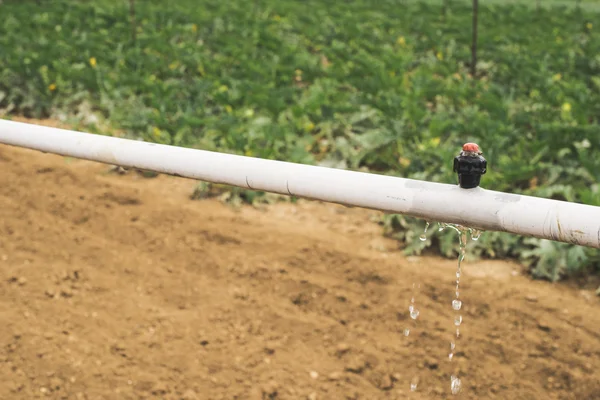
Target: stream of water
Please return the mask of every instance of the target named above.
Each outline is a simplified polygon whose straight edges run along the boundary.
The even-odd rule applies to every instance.
[[[439,233],[448,227],[457,232],[459,239],[459,251],[457,264],[454,299],[452,300],[451,305],[454,312],[453,325],[454,333],[453,338],[450,342],[450,351],[448,356],[449,360],[454,367],[450,379],[450,389],[452,394],[457,395],[461,390],[462,386],[462,382],[458,374],[458,367],[454,359],[456,352],[458,342],[460,338],[460,328],[463,322],[461,311],[463,303],[460,297],[460,280],[462,273],[462,269],[461,265],[466,255],[466,249],[469,233],[472,240],[477,241],[480,237],[482,232],[476,229],[470,228],[455,224],[439,223]],[[417,289],[420,289],[420,284],[413,283],[411,300],[409,306],[410,317],[414,322],[416,328],[416,321],[420,313],[416,305],[415,300]],[[427,241],[427,233],[430,223],[426,222],[424,231],[420,236],[421,241]],[[415,376],[411,381],[411,391],[416,391],[419,377]],[[410,332],[410,328],[406,327],[404,331],[404,336],[409,336]]]

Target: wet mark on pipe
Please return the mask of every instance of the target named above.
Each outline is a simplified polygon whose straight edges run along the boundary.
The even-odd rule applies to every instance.
[[[403,201],[407,201],[407,199],[402,197],[390,196],[389,195],[385,197],[395,200]]]
[[[287,191],[290,196],[294,196],[293,195],[291,192],[289,188],[289,182],[290,181],[286,180],[286,187]],[[599,234],[600,236],[600,231]]]
[[[498,192],[496,193],[495,194],[495,200],[499,201],[503,203],[513,203],[521,201],[521,197],[517,195],[510,193],[506,193]]]
[[[564,236],[562,228],[558,217],[557,215],[556,224],[557,222],[558,232],[558,240],[561,241],[566,241],[566,237]]]
[[[246,183],[249,189],[254,190],[249,183],[248,178],[248,176],[246,176]]]
[[[552,235],[552,231],[553,231],[550,221],[551,220],[550,215],[550,210],[549,208],[544,219],[544,221],[542,227],[542,234],[545,235]]]

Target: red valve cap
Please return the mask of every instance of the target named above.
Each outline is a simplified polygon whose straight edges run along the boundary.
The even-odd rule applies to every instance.
[[[469,152],[481,154],[481,151],[479,147],[476,143],[467,143],[463,145],[462,150],[466,152]]]

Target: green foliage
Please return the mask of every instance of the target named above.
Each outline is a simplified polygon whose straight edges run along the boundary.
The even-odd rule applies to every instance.
[[[544,278],[553,281],[557,281],[564,275],[580,272],[578,266],[582,265],[583,262],[588,260],[588,256],[584,248],[577,246],[572,246],[562,243],[545,240],[531,239],[526,240],[526,244],[530,244],[534,246],[533,250],[522,251],[521,256],[526,260],[533,260],[535,264],[532,273],[535,277]]]
[[[289,197],[271,193],[266,193],[261,191],[247,190],[236,187],[231,187],[224,185],[214,184],[207,182],[200,182],[196,187],[190,196],[190,200],[200,200],[210,198],[216,198],[224,203],[236,208],[245,203],[257,206],[265,204],[272,204],[288,198]],[[295,198],[291,198],[291,201],[295,201]]]
[[[524,5],[480,4],[478,77],[469,76],[471,10],[468,2],[453,1],[447,13],[441,13],[442,2],[436,2],[284,0],[182,0],[175,2],[152,0],[136,2],[134,36],[128,1],[89,1],[59,0],[35,5],[29,2],[5,2],[0,8],[0,111],[37,116],[77,117],[84,126],[106,120],[130,136],[156,142],[298,162],[372,171],[453,184],[452,159],[463,142],[476,141],[482,146],[490,169],[481,182],[486,188],[600,205],[600,156],[600,23],[599,12],[563,7],[534,10]],[[576,270],[600,267],[595,254],[589,251],[498,233],[485,233],[473,250],[481,257],[521,257],[531,263],[535,275],[551,279]],[[400,235],[412,253],[431,246],[447,256],[452,254],[448,233],[422,244],[413,233],[423,222],[388,215],[383,222],[390,234]]]

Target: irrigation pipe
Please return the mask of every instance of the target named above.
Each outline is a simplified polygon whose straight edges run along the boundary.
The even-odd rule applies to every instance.
[[[133,167],[193,179],[353,206],[416,217],[432,221],[453,223],[484,230],[507,232],[596,248],[600,248],[600,207],[488,190],[481,188],[463,189],[456,185],[436,183],[381,175],[255,158],[151,143],[2,120],[0,124],[0,143],[126,167]]]

